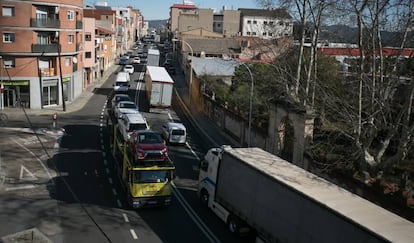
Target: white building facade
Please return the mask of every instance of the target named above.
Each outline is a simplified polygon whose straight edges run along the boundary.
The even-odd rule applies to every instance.
[[[293,20],[289,13],[284,9],[239,9],[241,13],[240,15],[241,31],[241,36],[256,37],[264,39],[273,39],[292,36],[293,34]]]

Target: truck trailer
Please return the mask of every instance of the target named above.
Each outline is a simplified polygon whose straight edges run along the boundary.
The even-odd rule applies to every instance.
[[[147,60],[147,66],[159,66],[160,54],[159,50],[157,49],[148,49]]]
[[[255,232],[257,242],[408,242],[414,242],[414,224],[409,221],[322,178],[259,148],[233,148],[229,146],[223,146],[219,148],[212,148],[206,154],[200,165],[198,194],[202,203],[209,208],[226,223],[231,232],[238,235],[250,232]]]
[[[147,95],[151,107],[170,107],[172,98],[173,90],[173,86],[174,82],[164,67],[147,66],[147,70],[145,76],[145,82]]]
[[[171,183],[174,178],[175,168],[174,163],[168,158],[162,161],[156,160],[138,159],[138,155],[134,151],[131,144],[123,139],[116,124],[114,123],[108,123],[108,128],[110,136],[110,140],[111,152],[113,156],[115,169],[118,173],[121,182],[125,190],[126,196],[126,200],[133,210],[148,206],[167,206],[171,204],[172,200],[172,185]]]

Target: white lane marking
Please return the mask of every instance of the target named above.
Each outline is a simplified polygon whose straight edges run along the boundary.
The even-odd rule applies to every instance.
[[[121,209],[122,205],[119,199],[117,199],[117,203],[118,207],[120,207]]]
[[[117,192],[113,187],[112,191],[114,196],[118,195],[117,194]]]
[[[197,155],[195,151],[193,150],[188,142],[185,143],[188,148],[190,151],[199,162],[200,160],[200,159]]]
[[[173,119],[169,111],[168,114],[169,120],[173,121]]]
[[[103,139],[100,140],[101,144],[105,143],[104,142]]]
[[[130,232],[134,240],[137,240],[138,238],[134,230],[132,229],[130,229]]]
[[[128,216],[124,213],[122,214],[125,222],[129,222]]]
[[[104,164],[107,165],[107,161],[108,160],[104,159]]]
[[[110,174],[110,171],[107,167],[106,170],[107,174]]]
[[[37,180],[38,178],[24,166],[22,164],[21,166],[19,180],[24,180],[22,179],[29,180]],[[25,174],[28,174],[29,176],[29,178],[26,177]]]
[[[109,183],[112,184],[113,184],[113,182],[112,178],[108,178]]]
[[[34,185],[26,185],[24,186],[18,186],[12,187],[8,187],[4,190],[8,191],[11,191],[25,189],[31,189],[37,187]]]
[[[42,161],[29,149],[23,145],[18,142],[15,138],[12,138],[13,141],[25,150],[29,152],[41,165],[46,172],[50,180],[51,178],[52,180],[52,177],[49,171]]]
[[[211,242],[220,242],[219,240],[203,222],[199,217],[194,211],[179,191],[175,185],[173,181],[171,182],[174,194],[178,200],[180,202],[187,213],[193,221],[204,234],[209,240]]]

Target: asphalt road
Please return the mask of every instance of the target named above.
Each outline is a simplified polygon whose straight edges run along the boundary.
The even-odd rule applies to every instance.
[[[115,74],[113,74],[101,88],[95,90],[94,95],[83,109],[77,112],[65,114],[59,117],[58,128],[65,128],[65,133],[50,128],[50,118],[40,116],[30,117],[31,121],[14,123],[23,128],[29,124],[33,125],[33,129],[0,128],[0,153],[1,158],[0,183],[0,237],[35,227],[45,234],[54,242],[228,242],[249,242],[249,239],[237,239],[228,232],[224,223],[199,203],[196,192],[199,160],[212,144],[192,126],[175,96],[170,110],[149,109],[144,90],[143,77],[144,64],[134,65],[136,71],[132,76],[130,95],[136,102],[146,117],[152,129],[160,131],[162,123],[170,119],[181,122],[188,128],[188,146],[169,146],[170,154],[176,165],[176,174],[173,203],[169,208],[144,209],[136,211],[128,209],[123,191],[108,149],[108,133],[106,129],[107,101],[111,95]]]

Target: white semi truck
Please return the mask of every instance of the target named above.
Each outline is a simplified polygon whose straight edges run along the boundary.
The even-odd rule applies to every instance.
[[[211,148],[200,163],[199,184],[198,193],[201,201],[228,225],[229,230],[233,233],[238,234],[249,232],[255,232],[257,242],[376,242],[414,242],[414,227],[413,223],[315,175],[259,148],[233,148],[229,146],[223,146],[219,148]]]

